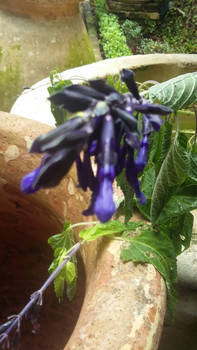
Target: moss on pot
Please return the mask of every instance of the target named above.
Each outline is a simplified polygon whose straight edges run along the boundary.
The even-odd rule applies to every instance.
[[[8,48],[5,52],[1,46],[0,49],[0,94],[1,110],[8,111],[11,107],[13,103],[21,92],[23,83],[23,79],[21,69],[20,56],[20,52],[21,48],[20,45],[13,45]]]

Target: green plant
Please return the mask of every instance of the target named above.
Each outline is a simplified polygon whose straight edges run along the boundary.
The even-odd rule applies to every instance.
[[[61,77],[60,73],[56,70],[52,70],[54,71],[51,71],[49,76],[50,80],[51,86],[48,87],[48,91],[51,97],[54,93],[55,93],[62,90],[63,88],[72,84],[73,83],[69,80],[62,80]],[[67,120],[67,115],[68,113],[66,111],[51,103],[51,111],[55,119],[56,123],[55,125],[57,126],[62,124],[63,123]]]
[[[54,251],[54,259],[50,267],[51,276],[38,291],[33,294],[29,303],[11,322],[7,322],[0,327],[0,344],[8,344],[8,336],[15,326],[16,334],[20,332],[20,323],[27,311],[31,314],[33,305],[40,307],[42,303],[42,294],[51,282],[55,280],[55,292],[59,299],[63,298],[64,286],[66,281],[68,298],[72,298],[75,291],[77,274],[76,261],[73,256],[82,245],[101,237],[105,237],[122,241],[121,259],[125,262],[130,261],[153,264],[165,279],[168,292],[168,306],[172,313],[177,298],[174,286],[177,276],[176,258],[181,252],[189,247],[192,233],[193,217],[190,211],[197,208],[197,128],[193,133],[192,138],[180,130],[177,123],[176,135],[172,135],[172,125],[169,116],[165,117],[162,127],[158,113],[164,115],[170,111],[169,106],[173,108],[175,113],[181,108],[186,108],[197,102],[197,93],[195,88],[197,81],[197,73],[186,74],[149,88],[147,95],[156,101],[162,101],[165,107],[145,100],[140,96],[131,71],[123,70],[122,79],[133,94],[121,95],[102,80],[91,81],[92,87],[82,86],[68,87],[64,94],[58,93],[52,97],[61,105],[66,105],[69,110],[76,112],[76,101],[84,111],[79,119],[79,114],[65,126],[60,127],[47,134],[37,138],[32,147],[38,152],[48,152],[43,159],[41,166],[24,177],[22,185],[23,190],[38,191],[43,184],[39,184],[35,190],[35,179],[39,181],[43,175],[44,188],[56,184],[69,168],[71,164],[67,152],[73,147],[81,147],[82,141],[86,152],[88,146],[92,156],[96,156],[102,172],[97,172],[96,176],[101,184],[105,177],[111,183],[114,178],[111,168],[117,165],[115,155],[111,150],[115,137],[109,124],[100,138],[99,116],[103,123],[113,121],[119,136],[115,139],[116,147],[124,145],[128,151],[129,142],[132,144],[128,154],[122,153],[119,161],[125,158],[122,171],[118,177],[118,184],[122,189],[124,196],[120,203],[121,213],[125,218],[125,222],[104,219],[103,223],[95,222],[80,223],[73,225],[67,222],[62,233],[50,237],[49,243]],[[139,149],[143,151],[140,157],[142,161],[138,170],[141,183],[141,188],[146,196],[146,203],[139,203],[139,184],[136,192],[137,155],[134,163],[130,151],[134,152],[134,145],[141,132],[142,136]],[[79,182],[83,188],[94,187],[94,175],[91,171],[91,165],[84,156],[84,162],[82,168],[78,168]],[[148,225],[141,222],[129,222],[134,204],[149,221]],[[75,244],[73,240],[72,229],[82,225],[94,225],[79,232],[80,241]],[[98,151],[95,139],[87,138],[90,133],[90,120],[86,120],[89,112],[93,117],[94,135],[101,145]],[[100,194],[97,187],[92,200],[90,209]],[[105,198],[108,204],[112,204],[107,181],[107,194]],[[126,178],[131,161],[131,176]],[[148,141],[150,145],[148,154],[145,149]],[[120,126],[124,127],[124,133],[119,134]],[[132,133],[130,139],[126,140],[130,129]],[[59,174],[54,167],[59,162]],[[133,195],[133,189],[136,193],[136,199]],[[128,197],[128,190],[133,188]],[[195,114],[197,122],[197,112],[195,107]],[[149,140],[144,144],[144,138]],[[101,204],[99,210],[103,212]],[[63,153],[63,158],[58,157]],[[138,121],[138,129],[135,128]]]
[[[168,43],[169,42],[165,42],[153,41],[155,40],[144,38],[146,39],[141,40],[139,47],[137,49],[138,52],[141,53],[145,54],[158,53],[170,53],[175,52],[173,48],[172,49]]]
[[[97,15],[98,21],[99,32],[101,39],[101,44],[106,58],[110,58],[122,56],[131,54],[131,52],[127,45],[125,36],[122,30],[118,21],[118,17],[113,14],[107,14],[104,4],[104,0],[95,0],[95,14]]]
[[[122,26],[123,31],[127,38],[127,40],[136,39],[141,37],[142,29],[142,28],[137,22],[126,19],[123,23]]]

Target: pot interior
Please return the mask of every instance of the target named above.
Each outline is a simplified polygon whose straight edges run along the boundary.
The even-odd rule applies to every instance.
[[[60,224],[45,207],[40,207],[40,215],[38,221],[37,214],[38,202],[30,196],[25,196],[17,190],[10,191],[6,191],[5,186],[0,192],[0,230],[1,234],[0,245],[0,282],[1,286],[0,291],[0,324],[7,322],[7,317],[14,314],[18,314],[29,300],[30,296],[34,291],[38,290],[48,277],[48,269],[53,257],[52,251],[47,242],[47,238],[52,234],[57,233],[61,231]],[[40,330],[37,335],[32,333],[32,325],[30,320],[23,320],[21,326],[21,350],[27,349],[32,350],[44,349],[57,350],[63,349],[69,338],[75,326],[81,307],[84,298],[85,286],[85,274],[82,261],[79,256],[78,263],[78,284],[77,293],[72,302],[69,302],[65,296],[63,302],[59,303],[55,295],[52,284],[48,289],[43,296],[43,305],[40,310],[38,321],[40,325]],[[31,208],[31,214],[28,209]]]

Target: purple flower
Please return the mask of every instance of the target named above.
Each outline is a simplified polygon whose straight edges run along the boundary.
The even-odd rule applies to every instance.
[[[137,171],[137,172],[141,172],[144,168],[146,164],[146,157],[148,149],[148,137],[146,134],[142,139],[140,143],[140,149],[138,153],[134,163],[135,163],[135,167]]]
[[[134,155],[133,150],[130,150],[128,157],[128,159],[126,165],[126,173],[127,179],[134,191],[139,204],[142,205],[146,203],[146,198],[142,191],[141,193],[140,186],[140,182],[138,179],[138,171],[135,165],[134,159]]]
[[[128,182],[132,187],[140,204],[144,204],[146,199],[140,188],[139,173],[145,168],[148,145],[148,138],[153,130],[158,131],[163,122],[159,115],[166,115],[171,112],[170,108],[151,103],[140,96],[132,71],[124,69],[120,77],[126,84],[130,92],[125,94],[121,94],[103,80],[93,80],[89,82],[89,86],[75,85],[69,86],[49,97],[53,104],[76,114],[71,119],[57,128],[44,135],[37,137],[33,143],[30,152],[45,153],[40,166],[25,176],[22,181],[21,188],[24,193],[33,193],[40,189],[53,187],[59,184],[61,180],[68,172],[73,163],[76,162],[77,173],[79,186],[85,191],[89,188],[92,192],[91,204],[82,214],[87,215],[96,214],[100,221],[105,222],[111,218],[115,211],[115,206],[113,198],[113,180],[125,169]],[[96,171],[92,167],[92,159],[95,163]],[[133,156],[137,151],[137,157]]]
[[[101,222],[107,222],[111,218],[114,213],[116,208],[113,199],[113,193],[112,182],[108,177],[104,177],[99,186],[99,190],[96,199],[94,203],[94,213],[98,218]]]

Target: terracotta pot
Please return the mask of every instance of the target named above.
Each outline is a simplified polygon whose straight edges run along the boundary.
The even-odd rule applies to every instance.
[[[29,348],[31,350],[43,349],[60,350],[89,349],[120,350],[157,350],[165,312],[166,291],[164,281],[152,265],[144,265],[131,263],[123,264],[119,257],[121,246],[120,242],[100,239],[82,247],[79,259],[79,279],[78,292],[72,303],[65,301],[59,305],[51,286],[46,294],[40,316],[41,330],[39,335],[32,337],[28,324],[24,321],[21,350]],[[58,187],[31,195],[22,194],[19,187],[22,176],[37,166],[41,157],[27,153],[30,143],[37,135],[49,131],[50,127],[34,121],[1,112],[0,137],[0,190],[1,238],[0,242],[1,258],[1,280],[3,284],[1,291],[1,322],[5,321],[5,317],[18,312],[22,309],[32,292],[38,290],[48,275],[47,268],[52,258],[50,249],[46,242],[49,235],[60,232],[66,219],[74,223],[88,218],[82,218],[81,211],[86,208],[89,200],[89,194],[81,192],[76,186],[76,178],[74,168]]]

